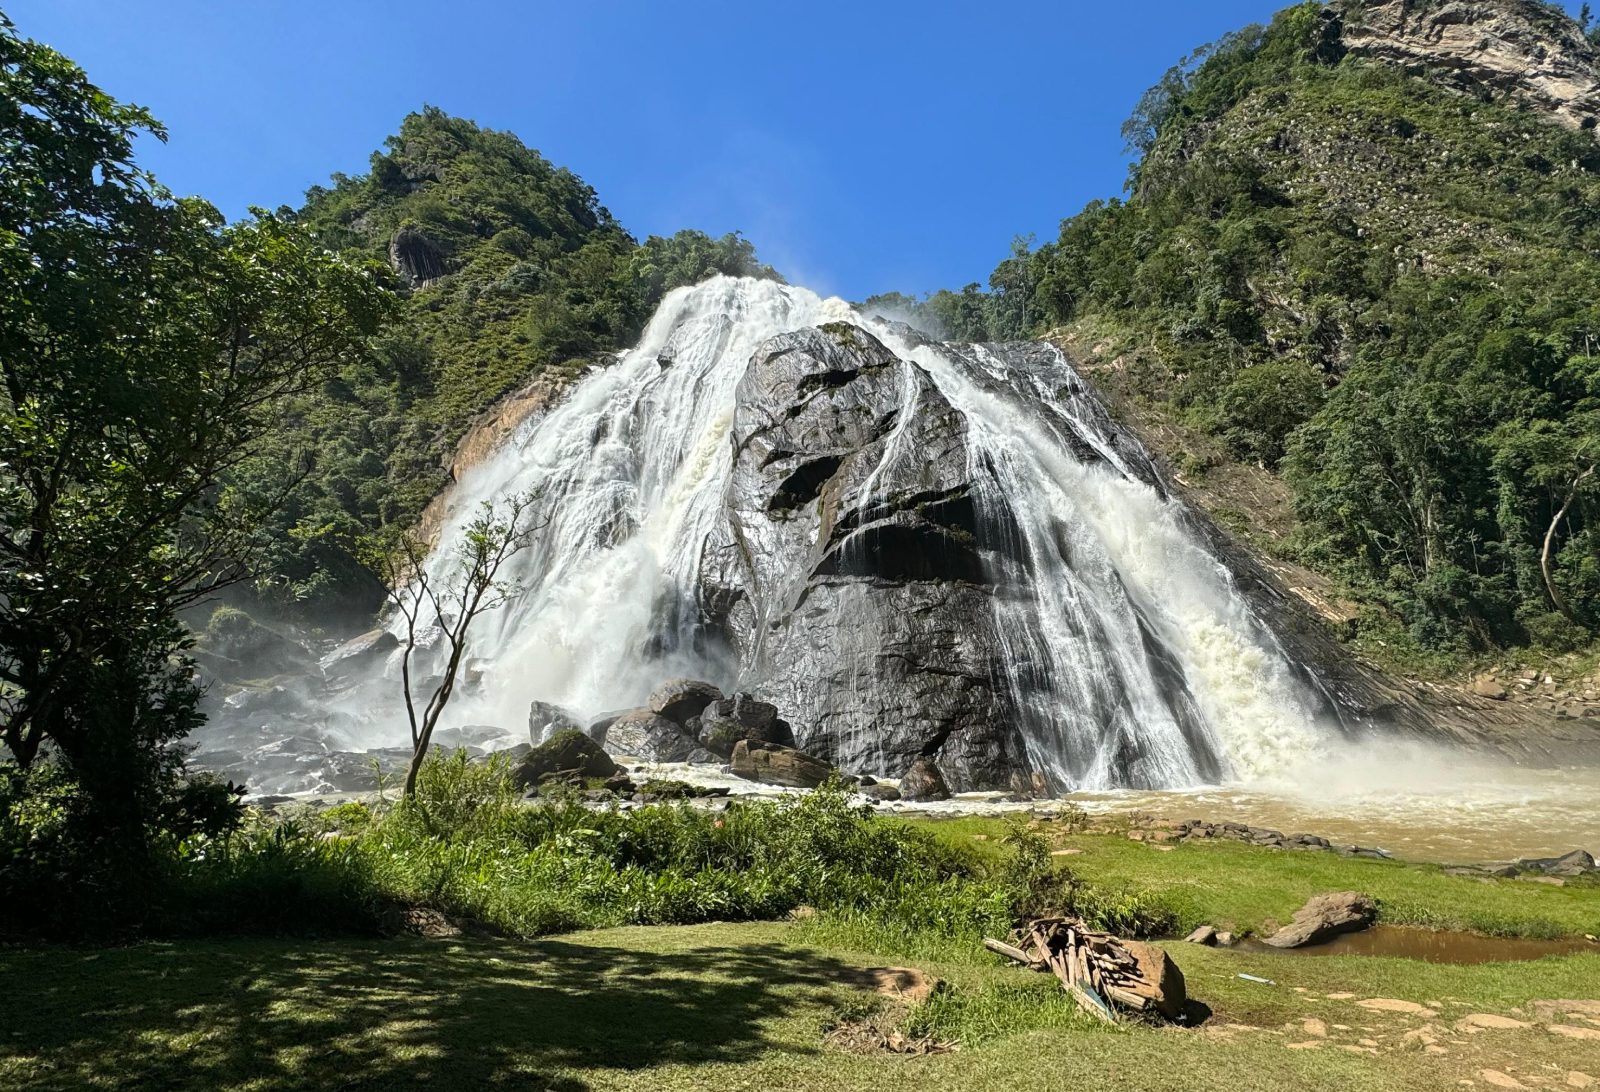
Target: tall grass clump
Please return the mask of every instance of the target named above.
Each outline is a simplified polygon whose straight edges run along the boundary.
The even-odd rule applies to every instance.
[[[717,812],[682,801],[624,811],[548,790],[532,805],[523,800],[507,760],[472,761],[460,752],[432,757],[422,768],[414,797],[353,802],[271,818],[254,812],[237,830],[176,845],[144,933],[372,931],[395,909],[422,907],[507,935],[529,937],[585,928],[779,918],[805,906],[814,939],[912,957],[972,959],[984,934],[1001,935],[1029,913],[1075,909],[1097,925],[1144,933],[1159,931],[1171,915],[1146,896],[1091,892],[1054,867],[1042,839],[1017,825],[999,855],[976,853],[920,827],[853,805],[842,783],[775,800],[736,800]]]
[[[459,755],[434,759],[423,770],[415,799],[379,809],[348,805],[321,817],[332,832],[348,837],[361,871],[380,900],[433,907],[521,937],[583,927],[775,918],[804,905],[841,916],[872,919],[886,928],[974,935],[1005,920],[1012,902],[1005,877],[906,824],[874,817],[869,809],[853,806],[841,786],[772,801],[735,801],[718,813],[680,802],[627,811],[589,807],[574,797],[545,799],[532,807],[522,803],[504,762],[474,763]]]

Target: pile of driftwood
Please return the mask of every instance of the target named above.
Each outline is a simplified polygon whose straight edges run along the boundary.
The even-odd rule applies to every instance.
[[[1137,1013],[1157,1013],[1169,1019],[1177,1019],[1186,1001],[1182,975],[1163,951],[1146,944],[1122,941],[1110,934],[1089,929],[1081,920],[1073,918],[1040,918],[1014,931],[1010,943],[986,937],[985,947],[1033,970],[1053,972],[1064,988],[1087,1012],[1104,1021],[1116,1022],[1119,1009]]]

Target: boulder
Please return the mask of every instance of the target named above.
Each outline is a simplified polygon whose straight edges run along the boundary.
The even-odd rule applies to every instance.
[[[593,720],[584,730],[587,735],[597,743],[604,745],[611,725],[624,714],[634,710],[616,710],[608,712]]]
[[[231,680],[263,679],[288,674],[303,674],[311,668],[313,658],[305,647],[281,633],[256,621],[246,612],[230,607],[217,607],[200,639],[204,650],[217,658],[212,665],[214,676]]]
[[[1280,948],[1294,948],[1324,942],[1339,934],[1363,930],[1372,925],[1377,918],[1377,904],[1369,895],[1348,891],[1314,896],[1295,914],[1291,923],[1264,941],[1267,945]]]
[[[331,686],[352,681],[358,676],[376,668],[399,646],[398,638],[386,629],[374,629],[347,641],[322,658],[320,665]]]
[[[582,731],[582,726],[574,715],[563,707],[547,702],[535,700],[530,705],[528,724],[530,742],[536,747],[551,739],[559,733],[569,731]]]
[[[1218,932],[1212,925],[1201,925],[1184,938],[1186,942],[1210,946],[1217,943]]]
[[[481,749],[494,742],[510,734],[496,725],[469,724],[450,727],[436,730],[433,736],[433,744],[446,748],[472,747]]]
[[[680,725],[645,708],[640,708],[623,714],[611,722],[605,732],[604,749],[612,755],[626,755],[652,762],[684,762],[698,749],[694,740],[685,735]]]
[[[1128,940],[1119,942],[1138,964],[1138,976],[1126,989],[1148,999],[1156,1010],[1169,1020],[1177,1020],[1187,1005],[1186,984],[1183,976],[1176,964],[1161,948],[1142,942]]]
[[[1503,685],[1492,676],[1481,675],[1474,678],[1470,685],[1470,689],[1473,694],[1495,700],[1504,700],[1508,699],[1508,693]]]
[[[1520,869],[1526,871],[1536,871],[1547,876],[1559,876],[1566,877],[1583,875],[1596,870],[1595,858],[1586,851],[1578,849],[1559,857],[1532,859],[1520,859],[1515,863]]]
[[[684,678],[667,681],[657,686],[648,699],[647,706],[654,713],[680,725],[686,725],[690,719],[698,716],[712,703],[723,699],[724,695],[718,687],[706,682]]]
[[[556,774],[567,774],[580,778],[608,778],[619,772],[616,763],[597,744],[581,731],[570,729],[558,733],[523,757],[514,775],[516,783],[521,787],[536,785],[543,779]]]
[[[860,793],[867,798],[882,802],[891,802],[901,800],[902,792],[894,786],[881,783],[875,781],[870,784],[862,784],[859,788]]]
[[[901,797],[908,801],[937,801],[949,799],[951,795],[939,767],[927,756],[918,756],[901,779],[899,789]]]
[[[735,776],[758,783],[799,788],[814,788],[826,781],[833,769],[821,760],[790,747],[779,744],[740,739],[734,747],[731,762],[731,771]]]
[[[731,757],[736,744],[743,740],[794,747],[795,739],[789,724],[778,717],[777,706],[756,699],[748,694],[741,693],[709,703],[700,714],[699,743],[708,750],[723,757]]]

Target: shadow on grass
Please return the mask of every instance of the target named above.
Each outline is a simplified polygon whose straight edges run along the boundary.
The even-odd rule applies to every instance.
[[[812,1052],[772,1038],[772,1025],[797,1006],[830,1004],[854,968],[805,950],[757,944],[703,947],[659,954],[555,940],[534,943],[412,941],[315,944],[279,941],[163,945],[94,952],[60,950],[0,953],[0,1003],[9,1016],[11,1038],[0,1044],[0,1083],[10,1087],[223,1088],[245,1083],[257,1090],[506,1086],[574,1092],[586,1088],[581,1071],[751,1060],[768,1051]]]

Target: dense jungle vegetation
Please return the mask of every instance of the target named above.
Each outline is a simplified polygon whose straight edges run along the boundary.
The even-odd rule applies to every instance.
[[[1290,483],[1300,524],[1297,558],[1341,579],[1375,626],[1401,629],[1418,647],[1465,652],[1534,643],[1560,651],[1585,645],[1600,627],[1600,141],[1506,102],[1474,98],[1388,66],[1344,55],[1339,8],[1306,2],[1195,52],[1149,91],[1124,129],[1134,161],[1125,199],[1096,202],[1062,224],[1059,237],[1032,250],[1019,244],[981,292],[976,284],[911,305],[958,337],[1002,339],[1070,327],[1113,339],[1135,362],[1140,396],[1168,406],[1188,424],[1224,441],[1233,456],[1277,471]]]

